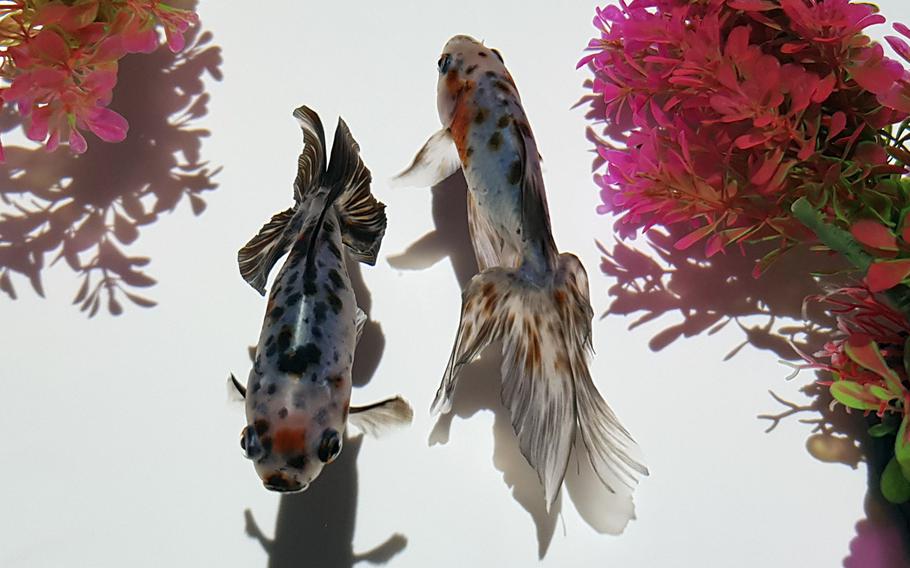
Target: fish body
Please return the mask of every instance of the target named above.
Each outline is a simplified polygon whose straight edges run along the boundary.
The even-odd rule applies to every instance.
[[[242,276],[258,291],[264,294],[267,275],[280,256],[289,254],[269,293],[266,313],[246,387],[238,387],[245,399],[247,424],[241,435],[241,446],[267,489],[284,492],[302,491],[340,454],[348,419],[357,414],[356,420],[386,423],[410,421],[411,412],[406,402],[397,397],[363,408],[350,408],[352,363],[358,335],[367,317],[357,306],[345,261],[347,255],[372,265],[386,227],[384,208],[369,192],[370,174],[359,158],[359,149],[345,123],[339,120],[330,161],[326,167],[323,128],[317,114],[305,106],[294,111],[304,133],[305,149],[299,160],[295,192],[295,206],[274,216],[237,255]]]
[[[593,312],[590,305],[587,275],[579,259],[570,253],[560,254],[553,239],[537,147],[515,83],[500,53],[463,34],[448,41],[437,63],[439,74],[436,102],[443,128],[430,138],[398,180],[403,185],[435,185],[460,168],[468,185],[468,223],[479,271],[463,292],[461,318],[453,350],[433,405],[435,412],[449,412],[460,368],[479,357],[485,347],[499,340],[502,344],[502,400],[510,413],[521,451],[538,474],[549,506],[558,495],[571,453],[583,450],[604,486],[612,492],[615,478],[630,486],[648,470],[632,457],[634,442],[598,392],[588,370]]]

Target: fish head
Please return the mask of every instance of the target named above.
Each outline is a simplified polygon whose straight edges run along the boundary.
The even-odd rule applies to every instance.
[[[467,35],[456,35],[446,43],[437,62],[437,68],[439,74],[437,88],[437,108],[442,125],[450,126],[454,117],[459,98],[472,89],[482,77],[492,74],[496,76],[509,76],[500,52]]]
[[[319,476],[325,466],[335,460],[341,452],[346,421],[345,412],[333,412],[330,404],[313,413],[299,410],[295,412],[269,413],[256,417],[242,430],[240,444],[245,456],[253,462],[257,473],[267,489],[285,493],[300,492],[306,490],[311,482]]]

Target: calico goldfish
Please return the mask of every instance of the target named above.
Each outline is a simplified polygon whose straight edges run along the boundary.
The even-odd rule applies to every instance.
[[[302,491],[340,454],[348,422],[371,434],[389,425],[410,423],[412,410],[400,396],[362,407],[350,407],[354,349],[367,317],[357,306],[344,257],[373,265],[386,227],[385,206],[370,193],[371,174],[360,158],[359,148],[343,119],[338,120],[330,158],[327,163],[323,125],[317,114],[304,105],[293,112],[303,132],[304,149],[299,158],[294,190],[295,205],[277,214],[237,253],[241,276],[263,296],[269,272],[280,257],[288,255],[271,289],[259,341],[253,354],[253,365],[245,387],[232,377],[233,384],[244,398],[248,425],[241,432],[241,447],[267,489],[282,492]]]
[[[629,487],[649,471],[633,457],[634,441],[597,390],[588,369],[593,311],[590,305],[588,280],[584,267],[575,255],[559,252],[553,238],[537,146],[514,80],[505,66],[501,53],[463,34],[448,40],[438,61],[437,109],[443,127],[429,139],[397,179],[399,185],[433,186],[460,169],[468,185],[468,220],[471,240],[479,270],[463,292],[460,321],[453,349],[432,407],[434,412],[448,413],[460,371],[492,343],[501,341],[503,358],[501,398],[509,413],[523,455],[536,471],[544,490],[547,506],[552,505],[562,485],[571,454],[583,446],[594,472],[610,492],[614,490],[608,478],[618,478]]]

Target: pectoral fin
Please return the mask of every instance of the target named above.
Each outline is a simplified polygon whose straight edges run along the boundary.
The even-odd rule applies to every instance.
[[[457,149],[451,134],[448,129],[444,128],[431,136],[418,152],[410,166],[392,180],[392,185],[399,187],[430,187],[438,184],[456,172],[461,165]]]
[[[361,407],[350,407],[349,423],[368,435],[375,437],[382,435],[392,428],[410,424],[413,417],[413,412],[409,404],[401,396],[397,396],[380,402]]]
[[[361,336],[365,325],[368,319],[368,317],[364,311],[357,305],[355,312],[356,341],[359,342]]]
[[[246,393],[246,388],[237,380],[235,376],[231,373],[227,382],[228,394],[229,400],[236,401],[241,401],[245,399]]]

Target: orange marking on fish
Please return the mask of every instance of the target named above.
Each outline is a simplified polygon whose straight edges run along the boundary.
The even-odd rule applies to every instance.
[[[276,431],[273,437],[273,451],[285,454],[296,452],[303,452],[306,448],[306,428],[300,427],[298,428],[283,428]]]
[[[468,96],[473,90],[476,84],[472,81],[461,82],[458,78],[457,72],[453,70],[446,75],[446,86],[450,95],[455,98],[455,105],[451,124],[449,128],[463,165],[467,165],[469,160],[467,141],[471,122],[474,118],[466,101]]]

